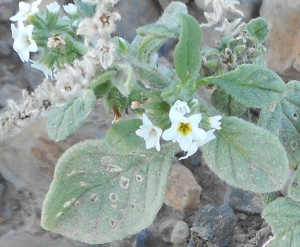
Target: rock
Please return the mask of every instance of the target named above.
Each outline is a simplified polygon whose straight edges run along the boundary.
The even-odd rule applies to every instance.
[[[26,232],[22,232],[10,231],[10,232],[0,238],[0,243],[1,247],[31,247],[36,246],[51,247],[55,246],[64,247],[89,247],[90,245],[85,244],[75,241],[69,240],[71,239],[59,238],[53,239],[50,234],[45,234],[37,236],[32,235]]]
[[[171,0],[158,0],[158,1],[163,9],[164,9],[173,1]],[[180,0],[180,2],[187,4],[189,1],[190,0]]]
[[[8,99],[12,99],[16,101],[17,103],[22,97],[22,89],[16,86],[9,84],[5,84],[2,86],[0,86],[0,107],[6,106],[7,105],[7,101]]]
[[[146,230],[143,230],[136,235],[136,240],[135,247],[148,247],[149,245],[150,239],[152,235],[150,231],[148,229],[144,229]]]
[[[260,195],[249,191],[245,191],[237,188],[232,187],[229,196],[229,198],[227,198],[229,204],[233,209],[245,212],[256,213],[261,213],[265,207],[263,203]],[[225,200],[226,202],[226,197]]]
[[[6,58],[10,56],[11,54],[11,49],[8,44],[4,41],[0,40],[0,56],[2,57],[6,57]]]
[[[159,227],[159,234],[161,238],[164,242],[170,243],[171,241],[171,236],[173,229],[173,228],[177,222],[177,220],[172,218],[168,218],[162,222]]]
[[[161,13],[161,9],[159,5],[156,1],[142,0],[137,1],[135,0],[128,0],[124,1],[120,1],[117,6],[117,9],[120,14],[122,18],[121,21],[117,22],[117,28],[116,33],[121,37],[125,39],[130,41],[135,37],[137,28],[144,25],[156,22],[159,17],[160,17]]]
[[[0,3],[0,21],[8,21],[9,19],[13,14],[13,10],[14,6],[13,2],[15,2],[12,0],[1,0]]]
[[[267,50],[265,56],[266,61],[269,68],[277,73],[287,81],[293,79],[300,80],[300,48],[299,44],[300,34],[300,16],[299,12],[300,4],[299,0],[289,0],[285,1],[277,0],[264,0],[261,9],[260,14],[270,22],[270,32],[266,42]]]
[[[195,221],[191,230],[191,237],[189,245],[190,247],[195,246],[211,246],[226,247],[230,246],[231,241],[236,224],[238,219],[235,215],[233,211],[229,206],[225,205],[217,208],[210,205],[205,205],[202,211],[198,212],[196,216]]]
[[[178,221],[174,226],[173,230],[171,234],[171,237],[170,242],[174,244],[176,246],[182,246],[187,240],[189,236],[189,227],[186,222],[182,221]]]
[[[198,203],[200,199],[201,189],[200,185],[197,183],[193,175],[190,170],[183,166],[176,163],[172,164],[172,169],[170,173],[169,179],[166,190],[164,201],[165,204],[174,208],[178,210],[184,210],[196,208]]]
[[[31,67],[31,63],[29,62],[24,64],[22,68],[22,73],[26,82],[30,85],[30,89],[33,90],[35,89],[41,84],[45,77],[42,71],[35,68]]]

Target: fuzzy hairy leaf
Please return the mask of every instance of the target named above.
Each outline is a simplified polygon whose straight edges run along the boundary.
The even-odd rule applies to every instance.
[[[115,76],[116,72],[117,71],[111,70],[113,71],[108,71],[100,75],[99,77],[92,81],[88,88],[89,89],[93,90],[94,93],[97,98],[100,98],[108,92],[111,86],[111,79]]]
[[[293,177],[292,182],[289,186],[288,191],[288,195],[294,200],[298,202],[300,202],[300,170],[298,169],[297,169]]]
[[[184,3],[176,1],[172,2],[171,2],[164,11],[164,12],[157,22],[157,24],[164,25],[170,30],[174,33],[179,33],[179,29],[180,23],[178,19],[178,15],[181,14],[188,14],[187,7]]]
[[[286,86],[280,77],[275,73],[268,69],[264,67],[249,64],[241,65],[234,70],[226,74],[219,76],[211,77],[207,77],[197,82],[197,86],[199,87],[206,84],[214,84],[224,89],[226,93],[232,96],[235,100],[248,107],[263,107],[269,105],[275,104],[281,100],[285,92]]]
[[[246,112],[247,108],[248,107],[246,107],[240,103],[236,102],[231,96],[224,92],[224,90],[220,89],[216,89],[213,93],[211,97],[211,100],[215,108],[223,113],[224,113],[229,116],[235,116],[240,117]]]
[[[145,141],[140,137],[135,134],[135,132],[143,122],[139,119],[128,119],[126,120],[121,120],[113,125],[109,131],[106,136],[106,141],[116,153],[122,154],[126,154],[139,150],[144,150],[145,148]]]
[[[287,85],[287,89],[284,97],[281,102],[277,104],[270,107],[264,108],[262,110],[258,124],[272,132],[276,136],[278,136],[285,149],[288,154],[289,161],[291,167],[296,168],[300,162],[300,96],[300,81],[290,81]]]
[[[161,152],[150,150],[137,154],[123,155],[116,153],[102,140],[90,140],[75,145],[66,151],[59,161],[55,170],[54,179],[44,202],[42,212],[42,226],[46,229],[89,244],[101,244],[124,238],[129,235],[137,233],[150,225],[161,207],[169,173],[171,160],[175,152],[172,146],[168,145],[162,147]]]
[[[253,19],[248,23],[246,24],[245,29],[248,32],[249,36],[254,37],[258,40],[259,43],[263,43],[266,39],[268,35],[269,32],[268,27],[268,22],[265,18],[259,17],[260,18]]]
[[[299,210],[300,204],[287,197],[288,198],[280,198],[270,203],[265,209],[262,214],[262,215],[271,226],[272,230],[275,235],[275,237],[271,239],[266,243],[265,242],[264,247],[298,247],[300,242],[300,217]]]
[[[74,3],[78,6],[79,10],[84,16],[89,17],[93,17],[93,16],[95,13],[96,5],[94,4],[84,2],[81,0],[74,0]]]
[[[199,72],[201,65],[201,61],[200,44],[202,37],[202,31],[197,20],[191,16],[186,14],[177,15],[181,25],[179,41],[175,49],[174,65],[177,74],[183,83],[187,82],[189,80],[195,80],[199,76]]]
[[[119,63],[114,65],[114,67],[118,70],[116,74],[112,79],[112,82],[114,85],[119,91],[123,96],[127,97],[131,92],[136,83],[136,77],[132,66],[126,63],[120,64],[122,63]]]
[[[87,118],[93,110],[96,101],[96,97],[92,90],[86,90],[83,91],[80,95],[72,100],[63,107],[61,108],[57,108],[50,110],[48,114],[47,127],[47,132],[50,138],[55,141],[60,141],[64,139],[82,125]]]
[[[284,149],[277,138],[268,131],[244,120],[234,117],[224,117],[222,120],[222,130],[216,133],[216,139],[203,146],[203,151],[204,157],[211,169],[221,178],[232,186],[259,193],[264,193],[274,191],[283,187],[288,177],[288,160]]]

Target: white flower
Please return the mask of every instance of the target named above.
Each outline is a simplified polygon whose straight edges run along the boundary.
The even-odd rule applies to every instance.
[[[42,71],[47,79],[49,79],[49,76],[52,80],[53,78],[53,71],[47,66],[38,62],[39,61],[35,61],[29,60],[32,62],[31,67],[35,68]]]
[[[204,140],[208,137],[206,131],[198,127],[198,125],[200,122],[202,118],[201,114],[196,114],[191,116],[187,118],[185,117],[180,113],[178,111],[170,110],[170,112],[169,116],[172,124],[170,128],[164,131],[162,138],[167,141],[173,140],[171,141],[176,142],[178,142],[180,147],[183,151],[189,151],[192,144],[193,140]]]
[[[49,5],[46,5],[48,11],[55,14],[56,13],[58,13],[60,9],[60,5],[56,2],[52,2],[54,3],[50,3]]]
[[[171,108],[170,113],[171,115],[171,111],[175,111],[174,110],[182,114],[183,115],[188,114],[186,113],[190,113],[190,109],[187,103],[188,102],[182,102],[184,101],[177,100]]]
[[[31,4],[23,2],[24,1],[19,2],[19,12],[15,15],[10,18],[11,21],[16,21],[21,22],[28,19],[26,18],[30,17],[29,16],[34,14],[39,11],[38,6],[41,2],[43,0],[37,0]]]
[[[160,142],[159,142],[162,132],[163,131],[159,128],[153,125],[153,124],[149,119],[145,113],[144,113],[142,117],[143,125],[139,126],[139,128],[136,132],[136,136],[137,135],[143,138],[146,142],[146,148],[149,149],[153,147],[155,147],[157,151],[160,151]]]
[[[18,53],[20,57],[23,62],[27,62],[29,59],[29,53],[31,52],[35,52],[39,49],[36,43],[32,38],[32,32],[34,27],[33,25],[29,25],[25,27],[24,28],[24,23],[20,22],[18,24],[18,28],[16,28],[14,24],[11,24],[12,34],[12,35],[14,39],[13,47],[16,52],[18,52]]]
[[[211,117],[209,117],[209,119],[210,127],[214,129],[220,130],[221,128],[221,124],[220,120],[222,119],[222,116],[218,115],[217,116]]]
[[[187,151],[186,155],[183,157],[179,158],[179,160],[188,158],[190,156],[194,154],[198,149],[200,147],[204,145],[210,141],[214,139],[215,139],[215,135],[212,133],[216,130],[214,129],[207,131],[207,135],[205,139],[196,139],[192,140],[192,144]]]
[[[67,5],[63,5],[63,10],[64,8],[65,12],[71,15],[76,14],[77,12],[77,5],[70,3]]]

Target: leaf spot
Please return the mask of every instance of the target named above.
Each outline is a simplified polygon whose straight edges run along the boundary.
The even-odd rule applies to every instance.
[[[56,216],[56,218],[59,218],[62,214],[62,212],[59,212]]]
[[[293,151],[294,150],[295,151],[298,147],[298,141],[297,140],[293,140],[291,143],[291,147]]]
[[[117,202],[118,201],[118,197],[116,193],[110,193],[109,198],[112,202]]]
[[[74,205],[77,206],[80,204],[79,200],[78,202],[77,200]]]
[[[297,187],[298,185],[298,183],[297,182],[293,182],[292,185],[292,187]]]
[[[142,182],[143,181],[143,177],[142,176],[137,174],[135,177],[137,182]]]
[[[105,165],[111,165],[113,162],[112,158],[108,156],[103,157],[101,159],[101,163]]]
[[[120,182],[119,183],[122,189],[128,189],[129,187],[130,180],[127,178],[122,176],[120,179]]]
[[[109,219],[109,222],[111,226],[115,226],[116,225],[116,221],[113,219]]]
[[[95,202],[98,198],[97,194],[93,194],[90,198],[91,202]]]
[[[79,183],[80,187],[84,187],[87,186],[87,183],[83,182],[81,182]]]
[[[293,118],[297,120],[298,118],[298,113],[296,111],[293,115]]]
[[[72,198],[70,201],[64,202],[66,203],[62,206],[65,208],[70,207],[72,203],[74,203],[76,200],[76,198]]]

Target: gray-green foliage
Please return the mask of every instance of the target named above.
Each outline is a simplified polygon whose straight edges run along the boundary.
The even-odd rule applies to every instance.
[[[149,150],[143,152],[124,155],[114,151],[113,147],[102,140],[90,140],[78,144],[67,150],[57,163],[53,181],[43,205],[42,226],[46,229],[62,234],[71,238],[91,244],[100,244],[123,238],[149,226],[153,221],[162,204],[171,161],[175,151],[172,145],[163,145],[161,152]]]
[[[204,78],[197,82],[198,86],[201,86],[207,84],[214,84],[222,88],[225,92],[231,96],[237,101],[245,106],[250,107],[262,107],[268,105],[275,104],[281,100],[285,91],[285,85],[282,79],[278,75],[267,68],[255,65],[246,64],[240,66],[234,70],[221,76],[209,77]]]
[[[299,202],[294,202],[291,198],[285,197],[287,198],[280,198],[270,203],[265,209],[262,214],[263,216],[271,226],[273,233],[276,235],[271,239],[263,246],[267,247],[295,247],[299,246],[300,240],[300,217],[299,210],[300,206]]]
[[[185,5],[179,2],[172,2],[157,22],[137,29],[137,35],[131,43],[117,37],[113,39],[117,47],[115,62],[105,72],[99,68],[87,89],[60,109],[53,109],[49,111],[47,127],[49,136],[56,141],[64,139],[84,122],[93,109],[96,99],[103,98],[110,112],[114,113],[116,120],[129,109],[132,102],[140,104],[140,108],[134,109],[134,113],[146,113],[153,123],[164,131],[170,127],[169,111],[171,106],[178,100],[188,102],[192,109],[192,113],[201,113],[205,119],[212,115],[223,114],[222,129],[214,132],[216,138],[202,147],[205,160],[214,172],[230,185],[259,193],[267,193],[281,189],[288,179],[289,167],[296,168],[300,162],[299,133],[300,82],[292,81],[286,85],[281,78],[265,66],[262,58],[265,48],[263,44],[268,34],[268,22],[262,18],[253,19],[245,26],[241,35],[234,37],[230,33],[222,38],[217,48],[201,47],[202,31],[196,19],[189,15]],[[160,153],[153,149],[146,150],[144,140],[134,133],[143,124],[139,118],[120,120],[111,127],[104,140],[87,141],[73,146],[61,157],[56,167],[54,178],[43,206],[42,221],[43,227],[81,241],[93,244],[106,243],[135,233],[150,225],[161,206],[170,168],[170,161],[177,149],[170,143],[162,145]],[[291,236],[298,235],[298,202],[291,200],[300,200],[299,190],[300,179],[297,170],[289,190],[289,198],[275,200],[271,193],[264,196],[269,204],[263,215],[272,226],[276,237],[268,246],[288,246],[295,243]],[[174,67],[163,73],[153,59],[157,50],[170,38],[179,38],[175,48]],[[199,97],[198,104],[192,103],[197,96],[197,90],[204,85],[215,89],[211,99],[212,106]],[[251,107],[261,108],[258,125],[239,118]],[[79,8],[89,16],[93,14],[93,6],[86,6],[79,0]]]
[[[260,193],[275,191],[283,187],[287,180],[288,176],[288,160],[284,149],[277,138],[268,131],[236,117],[226,117],[222,119],[222,129],[216,135],[216,139],[210,142],[202,148],[204,157],[211,169],[221,178],[231,185],[240,188]]]
[[[60,108],[55,108],[51,110],[48,114],[47,128],[47,132],[49,136],[52,140],[59,141],[64,139],[84,123],[87,118],[93,110],[96,98],[92,90],[86,89],[80,95],[69,102],[64,107]]]
[[[267,129],[276,135],[280,140],[285,148],[289,158],[290,166],[296,168],[300,161],[300,123],[299,119],[300,113],[300,96],[299,98],[300,90],[300,81],[290,81],[287,85],[287,89],[284,96],[281,101],[276,104],[266,107],[262,109],[261,116],[259,120],[259,124]]]

